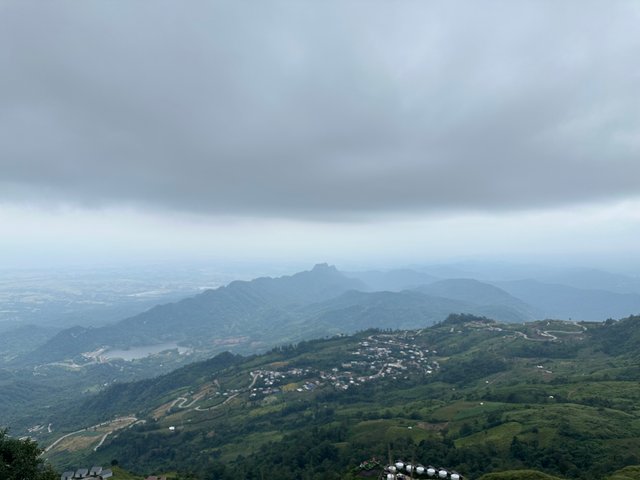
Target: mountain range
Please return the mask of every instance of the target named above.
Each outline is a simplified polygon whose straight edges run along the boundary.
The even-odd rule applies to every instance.
[[[469,278],[441,278],[418,271],[346,273],[321,263],[310,270],[283,277],[239,281],[99,327],[78,326],[60,331],[40,326],[8,329],[0,339],[4,367],[0,369],[0,417],[19,434],[43,441],[52,460],[62,467],[89,458],[103,464],[118,458],[136,470],[169,468],[171,464],[215,478],[228,478],[238,470],[243,478],[259,478],[286,462],[299,462],[294,478],[360,478],[360,473],[350,469],[373,451],[378,457],[390,448],[402,455],[436,455],[438,461],[477,476],[498,468],[537,468],[564,477],[595,479],[640,462],[637,440],[637,346],[640,341],[639,316],[620,321],[606,320],[612,316],[622,317],[639,307],[638,294],[586,289],[528,279],[487,282]],[[135,361],[115,360],[108,354],[116,349],[135,351],[158,345],[163,349]],[[575,468],[588,461],[586,476]],[[616,448],[624,448],[628,455],[615,457]]]
[[[597,289],[583,289],[560,284],[551,284],[533,280],[518,280],[520,281],[496,282],[496,286],[527,303],[537,307],[544,318],[574,319],[590,321],[600,321],[610,318],[621,318],[633,314],[640,313],[640,294],[634,293],[620,293]]]
[[[332,266],[320,263],[311,270],[277,278],[264,277],[249,281],[240,281],[175,302],[154,307],[145,312],[118,322],[94,328],[78,326],[62,330],[23,355],[14,359],[13,365],[37,364],[72,360],[78,362],[87,361],[81,354],[93,351],[91,359],[111,349],[125,349],[148,345],[182,345],[192,349],[198,359],[226,350],[247,353],[263,351],[275,345],[341,333],[349,333],[368,328],[422,328],[444,320],[450,313],[468,313],[506,322],[519,322],[548,318],[601,321],[611,317],[618,318],[640,312],[640,295],[633,293],[618,293],[601,290],[588,290],[530,280],[487,282],[464,278],[438,279],[432,275],[410,270],[398,270],[387,272],[342,273]],[[44,332],[26,344],[33,347],[36,338],[43,339]]]

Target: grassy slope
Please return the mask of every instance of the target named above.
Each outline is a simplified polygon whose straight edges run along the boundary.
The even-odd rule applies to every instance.
[[[139,404],[138,417],[148,421],[111,439],[91,457],[102,464],[114,457],[135,471],[180,468],[224,479],[230,471],[243,472],[246,478],[279,465],[295,463],[301,477],[311,472],[329,479],[335,471],[344,472],[372,455],[385,458],[390,447],[395,455],[414,456],[428,462],[447,465],[475,477],[491,471],[535,468],[561,477],[595,479],[629,474],[614,472],[640,459],[640,423],[637,360],[626,339],[635,335],[634,319],[628,323],[610,326],[589,325],[586,332],[572,324],[551,323],[499,326],[478,322],[453,321],[409,336],[411,344],[422,350],[431,349],[429,359],[442,367],[432,374],[410,370],[343,391],[325,383],[312,391],[297,392],[313,375],[282,379],[279,385],[289,391],[252,398],[244,390],[251,380],[249,373],[258,370],[286,370],[294,367],[330,371],[358,358],[353,353],[369,334],[302,344],[296,349],[275,352],[239,362],[199,364],[162,378],[157,383],[165,386],[151,399]],[[97,398],[106,417],[115,414],[147,388],[134,384],[111,390]],[[208,411],[171,407],[171,401],[182,395],[190,402],[204,392],[193,405],[220,406]],[[575,332],[552,342],[539,333],[545,329]],[[223,406],[219,392],[240,392]],[[484,478],[539,478],[511,472],[512,476]],[[176,432],[169,432],[169,426],[177,426]],[[393,338],[400,339],[407,334],[399,333]]]

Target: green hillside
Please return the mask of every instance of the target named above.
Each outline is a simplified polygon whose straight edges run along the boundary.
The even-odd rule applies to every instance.
[[[47,342],[38,331],[29,339],[28,330],[22,329],[19,335],[7,334],[9,364],[0,367],[0,423],[9,426],[21,435],[33,434],[34,429],[53,428],[71,423],[66,417],[50,426],[47,418],[62,405],[75,404],[114,383],[153,377],[198,360],[203,360],[226,350],[245,355],[268,351],[273,346],[375,328],[423,328],[443,320],[453,312],[463,312],[505,320],[523,320],[513,313],[514,298],[490,285],[474,291],[473,299],[481,303],[487,298],[475,294],[490,288],[492,306],[411,291],[391,292],[363,292],[362,281],[347,277],[332,267],[322,264],[309,271],[278,278],[260,278],[246,282],[237,282],[175,303],[158,306],[144,313],[117,323],[96,328],[77,326],[60,332]],[[114,350],[129,357],[129,361],[108,355]],[[79,418],[71,422],[80,425],[83,419]],[[38,345],[33,352],[28,348]]]
[[[431,328],[409,331],[372,330],[353,335],[306,342],[276,349],[261,356],[243,357],[226,354],[182,368],[156,380],[115,385],[81,405],[58,415],[57,423],[66,418],[80,419],[88,429],[60,442],[45,455],[58,467],[80,463],[106,463],[116,458],[123,467],[133,472],[168,471],[192,472],[198,479],[256,478],[357,478],[360,463],[368,459],[404,458],[455,469],[469,478],[501,479],[558,478],[601,479],[634,473],[629,467],[640,463],[640,370],[630,342],[637,336],[639,316],[616,322],[581,324],[548,321],[523,324],[499,324],[483,318],[458,314]],[[51,444],[59,434],[41,438]]]

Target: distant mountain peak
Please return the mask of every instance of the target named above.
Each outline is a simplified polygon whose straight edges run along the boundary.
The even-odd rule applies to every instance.
[[[327,263],[318,263],[316,264],[315,264],[312,270],[313,271],[327,271],[325,270],[337,271],[336,267],[334,265],[330,265]]]

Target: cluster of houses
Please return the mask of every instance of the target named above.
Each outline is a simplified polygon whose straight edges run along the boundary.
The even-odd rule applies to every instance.
[[[255,399],[278,393],[293,383],[297,392],[313,391],[318,387],[328,384],[339,390],[343,390],[385,377],[397,378],[412,373],[432,374],[440,365],[432,358],[437,352],[422,348],[414,342],[414,336],[404,334],[378,334],[369,336],[366,340],[360,342],[355,350],[347,353],[347,361],[327,371],[304,368],[290,368],[286,370],[261,370],[250,372],[256,379],[250,393],[250,398]]]
[[[317,372],[310,369],[291,368],[284,371],[270,370],[259,370],[251,372],[251,376],[256,378],[256,387],[251,389],[250,398],[254,398],[258,396],[265,396],[282,392],[281,386],[286,383],[295,382],[302,378],[316,375]],[[304,386],[296,389],[298,392],[315,389],[318,385],[307,382]]]
[[[105,480],[113,477],[113,472],[109,469],[104,469],[99,466],[95,466],[90,469],[81,468],[77,470],[64,472],[61,476],[61,480],[76,480],[80,479],[97,480]],[[167,480],[167,477],[163,476],[149,476],[144,480]]]
[[[98,480],[105,480],[113,477],[113,472],[109,469],[104,469],[100,466],[95,466],[90,469],[82,468],[75,471],[70,471],[64,472],[61,476],[61,480],[93,479]]]

